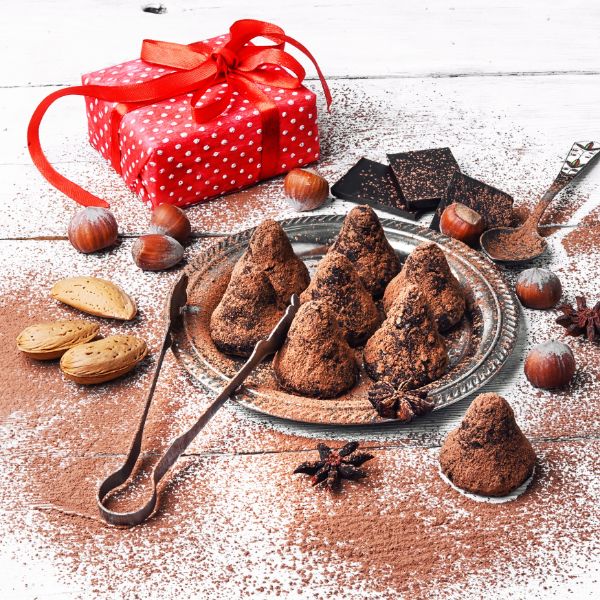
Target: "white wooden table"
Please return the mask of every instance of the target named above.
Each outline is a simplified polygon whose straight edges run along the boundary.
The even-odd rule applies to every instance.
[[[188,43],[224,32],[235,19],[250,17],[275,22],[313,51],[329,80],[334,97],[332,112],[320,114],[323,156],[319,169],[332,183],[361,156],[384,161],[386,152],[450,145],[463,171],[513,194],[516,204],[530,205],[552,181],[573,141],[600,138],[600,119],[597,114],[600,85],[600,4],[581,1],[478,2],[474,0],[416,2],[257,2],[165,0],[166,14],[145,14],[136,0],[24,0],[3,3],[0,22],[0,280],[3,307],[9,314],[0,331],[8,365],[0,377],[13,385],[0,387],[0,474],[7,478],[0,482],[0,596],[7,598],[86,597],[270,597],[275,593],[302,598],[402,597],[392,583],[385,592],[357,586],[348,560],[337,558],[349,575],[330,586],[307,556],[297,560],[312,571],[309,577],[271,561],[290,541],[270,532],[269,520],[251,513],[248,502],[276,502],[280,490],[267,475],[308,459],[318,439],[357,439],[381,452],[380,463],[392,462],[401,477],[414,467],[408,454],[433,467],[439,446],[463,416],[471,398],[406,427],[364,432],[297,426],[263,418],[234,406],[226,407],[188,454],[189,471],[180,475],[187,483],[153,526],[131,533],[105,529],[101,523],[69,516],[69,502],[46,492],[35,476],[31,455],[43,458],[50,474],[73,476],[73,495],[89,494],[92,515],[94,486],[124,456],[152,366],[132,376],[126,397],[95,390],[90,399],[106,411],[106,427],[123,433],[118,447],[107,447],[102,430],[86,427],[90,400],[47,370],[34,370],[14,350],[14,336],[29,323],[70,314],[48,300],[48,288],[58,277],[88,273],[115,278],[138,295],[144,318],[140,329],[156,350],[161,302],[176,273],[143,274],[130,262],[131,239],[107,256],[78,256],[64,238],[68,221],[78,207],[48,185],[31,164],[24,138],[33,108],[51,91],[79,81],[80,74],[136,57],[143,37]],[[522,375],[523,352],[534,343],[562,335],[551,314],[525,311],[519,345],[504,371],[486,388],[504,394],[540,455],[551,498],[561,497],[561,509],[547,502],[541,524],[516,517],[514,522],[535,532],[541,553],[510,582],[499,583],[485,570],[474,570],[471,579],[420,590],[424,597],[506,597],[509,588],[516,597],[591,597],[598,584],[598,536],[582,540],[579,528],[543,535],[551,511],[571,510],[584,530],[598,534],[598,456],[600,425],[597,415],[599,352],[586,354],[575,389],[554,397],[545,391],[534,395]],[[83,102],[69,99],[53,107],[42,127],[42,144],[53,163],[67,176],[109,199],[123,234],[141,234],[148,219],[147,210],[87,144]],[[571,191],[560,196],[545,222],[563,225],[550,239],[551,255],[538,262],[560,273],[569,302],[580,292],[598,300],[600,167]],[[187,211],[197,231],[237,231],[255,225],[266,217],[283,218],[293,214],[281,196],[281,178]],[[190,424],[209,399],[180,373],[177,363],[170,356],[151,417],[158,424],[144,446],[149,456]],[[230,515],[201,516],[197,491],[206,492],[200,474],[207,464],[240,469],[256,477],[229,491],[231,507],[248,515],[243,523]],[[589,229],[592,248],[566,253],[563,241],[577,227]],[[233,538],[252,532],[252,555],[248,557],[234,541],[221,547],[214,537]],[[152,576],[131,566],[141,548],[154,556]],[[47,411],[34,421],[18,399],[36,398]],[[574,494],[552,485],[561,468],[576,480]],[[286,504],[310,503],[310,494],[296,481]],[[221,552],[246,571],[260,576],[235,576],[217,556]],[[161,526],[178,531],[177,545],[161,544]],[[320,211],[344,214],[352,205],[337,200]],[[349,510],[349,497],[327,506],[333,513]],[[554,559],[552,577],[538,566],[546,554]],[[203,239],[188,249],[189,260],[211,242]],[[387,485],[374,468],[374,489]],[[520,549],[506,569],[518,569]],[[313,71],[309,69],[309,87],[318,90]],[[205,554],[188,551],[205,545]]]

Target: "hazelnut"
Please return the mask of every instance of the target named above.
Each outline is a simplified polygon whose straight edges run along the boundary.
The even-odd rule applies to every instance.
[[[160,234],[148,234],[139,237],[134,243],[132,249],[132,255],[137,266],[144,270],[158,271],[168,269],[179,263],[183,259],[184,249],[178,241],[168,236]]]
[[[91,253],[114,245],[117,239],[118,233],[118,226],[115,218],[109,210],[99,207],[86,207],[75,214],[71,219],[68,228],[68,239],[74,248],[83,253]]]
[[[532,385],[539,388],[548,389],[563,387],[572,379],[575,371],[575,359],[569,346],[563,342],[555,341],[549,341],[533,347],[527,355],[524,366],[525,375]]]
[[[167,235],[175,239],[182,244],[186,243],[191,233],[191,225],[188,218],[182,209],[170,204],[161,204],[153,210],[149,232],[152,233]]]
[[[284,191],[289,204],[297,211],[311,211],[321,206],[329,196],[329,184],[325,179],[313,171],[308,169],[297,169],[290,170],[284,180]]]
[[[484,221],[480,214],[468,207],[460,203],[453,203],[445,208],[440,219],[440,230],[446,235],[471,246],[475,246],[484,230],[485,226]]]
[[[530,308],[539,309],[546,309],[551,308],[557,304],[562,294],[562,288],[561,283],[557,275],[548,269],[540,268],[531,268],[523,271],[518,277],[515,288],[517,296],[523,305]]]

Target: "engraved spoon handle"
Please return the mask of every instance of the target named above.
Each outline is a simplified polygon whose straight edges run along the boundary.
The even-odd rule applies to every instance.
[[[556,178],[537,204],[523,226],[525,228],[535,228],[549,205],[558,193],[561,191],[583,172],[588,170],[594,160],[600,153],[600,143],[591,141],[589,142],[575,142],[571,148]]]

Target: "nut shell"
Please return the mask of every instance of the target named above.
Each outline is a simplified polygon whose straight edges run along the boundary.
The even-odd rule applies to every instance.
[[[188,240],[191,234],[191,225],[188,218],[182,209],[173,205],[167,204],[161,204],[155,208],[152,214],[149,232],[157,234],[167,235],[183,244]]]
[[[114,245],[117,240],[118,232],[118,226],[115,218],[109,210],[99,207],[86,207],[75,214],[70,221],[68,228],[68,238],[70,242],[79,252],[86,253],[91,253]]]
[[[80,384],[96,384],[105,382],[121,376],[132,370],[136,365],[144,359],[148,352],[145,341],[134,336],[116,335],[92,342],[76,346],[67,351],[61,358],[60,367],[67,378]]]
[[[169,269],[177,264],[182,260],[184,253],[184,248],[178,241],[169,236],[158,234],[147,234],[138,238],[135,242],[132,248],[132,255],[137,266],[144,270],[157,271]]]
[[[98,316],[124,320],[130,320],[136,317],[137,308],[133,299],[118,286],[109,281],[93,277],[73,277],[62,279],[56,282],[51,291],[51,297],[86,313]]]
[[[540,309],[546,309],[554,307],[560,299],[562,294],[562,285],[557,275],[548,269],[540,268],[531,268],[523,271],[518,277],[515,288],[516,294],[523,305],[529,308]]]
[[[445,208],[440,219],[440,230],[446,235],[471,246],[477,245],[479,239],[485,228],[485,222],[479,213],[460,203],[453,203]]]
[[[53,322],[36,324],[28,327],[21,332],[16,340],[18,349],[30,358],[38,360],[50,360],[58,358],[71,348],[77,345],[88,342],[95,338],[99,332],[99,324],[83,320],[61,320]]]
[[[574,375],[576,366],[573,354],[569,346],[563,342],[555,341],[550,341],[534,346],[526,357],[524,367],[525,375],[533,386],[544,389],[560,388],[568,384]]]
[[[290,205],[297,211],[311,211],[321,206],[329,196],[329,185],[326,179],[309,169],[292,169],[286,176],[284,180],[284,189],[285,195]]]

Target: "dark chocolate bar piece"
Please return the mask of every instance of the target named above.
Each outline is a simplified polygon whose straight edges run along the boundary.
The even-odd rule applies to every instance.
[[[415,210],[425,210],[436,208],[440,201],[444,196],[448,185],[454,173],[461,170],[460,169],[449,147],[392,154],[387,155],[392,171],[401,190],[408,207]]]
[[[444,197],[440,203],[430,226],[433,229],[439,231],[439,224],[441,215],[445,207],[455,202],[459,202],[479,213],[484,220],[486,229],[496,227],[508,227],[516,225],[513,209],[513,198],[508,194],[482,182],[461,173],[455,173],[451,180]]]
[[[334,196],[341,199],[368,205],[372,207],[390,212],[414,220],[418,218],[422,213],[408,208],[389,166],[362,157],[355,165],[332,186],[331,191]]]

